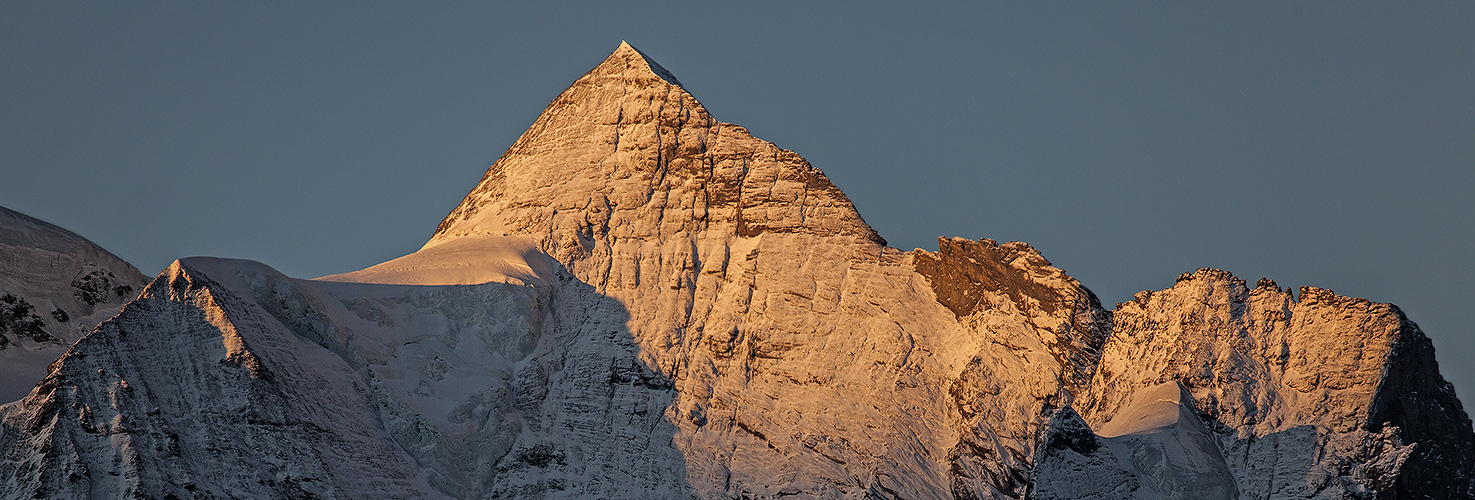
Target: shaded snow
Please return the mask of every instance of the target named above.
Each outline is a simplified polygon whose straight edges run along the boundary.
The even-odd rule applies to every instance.
[[[40,340],[18,335],[6,325],[5,314],[0,314],[0,403],[21,398],[46,375],[46,367],[77,340],[91,331],[99,323],[116,315],[126,302],[134,298],[148,281],[131,265],[77,234],[48,223],[0,206],[0,298],[9,294],[10,312],[16,312],[15,304],[24,304],[30,310],[20,320],[34,320],[46,337]]]
[[[1127,406],[1093,435],[1072,409],[1061,411],[1067,415],[1052,420],[1048,447],[1034,472],[1034,487],[1028,497],[1035,499],[1085,499],[1105,497],[1146,500],[1230,500],[1240,498],[1235,478],[1221,453],[1218,437],[1201,423],[1190,395],[1177,382],[1167,382],[1138,391]]]
[[[1220,451],[1218,438],[1203,425],[1194,407],[1192,397],[1175,381],[1141,390],[1126,407],[1098,430],[1103,446],[1142,480],[1146,490],[1155,498],[1176,499],[1228,500],[1238,498],[1236,482]]]

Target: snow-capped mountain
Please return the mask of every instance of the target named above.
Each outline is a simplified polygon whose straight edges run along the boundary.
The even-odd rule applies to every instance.
[[[1183,275],[1176,286],[1106,310],[1091,292],[1024,243],[942,238],[937,252],[888,248],[836,186],[801,157],[711,117],[668,71],[625,43],[558,96],[445,220],[420,251],[364,270],[312,280],[294,279],[250,261],[197,258],[176,261],[117,316],[77,343],[24,400],[0,407],[0,491],[11,497],[282,498],[1025,498],[1463,498],[1473,493],[1475,437],[1466,413],[1438,372],[1429,340],[1394,307],[1304,287],[1297,296],[1265,280],[1253,290],[1221,270]]]
[[[147,278],[131,265],[82,237],[56,226],[0,206],[0,401],[8,402],[21,398],[46,375],[46,367],[76,341],[101,322],[117,314],[125,302],[134,298],[147,282]]]

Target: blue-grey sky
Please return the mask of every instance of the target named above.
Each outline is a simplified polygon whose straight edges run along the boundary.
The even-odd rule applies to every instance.
[[[933,249],[938,235],[1027,241],[1111,304],[1142,290],[1168,288],[1180,272],[1218,266],[1252,282],[1267,275],[1283,286],[1313,285],[1400,306],[1434,339],[1443,371],[1467,401],[1475,398],[1475,256],[1475,3],[1233,2],[932,4],[675,2],[655,4],[536,2],[536,6],[480,2],[4,2],[0,2],[0,204],[66,227],[99,243],[152,275],[178,256],[209,255],[256,259],[299,278],[349,271],[412,252],[554,96],[626,39],[663,64],[717,117],[800,154],[827,173],[893,247]]]

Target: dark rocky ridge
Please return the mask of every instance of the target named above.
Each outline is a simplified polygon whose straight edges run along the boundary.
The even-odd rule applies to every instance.
[[[1094,372],[1102,347],[1111,331],[1111,317],[1091,291],[1055,267],[1032,247],[1022,242],[998,243],[989,239],[974,241],[958,238],[938,238],[938,252],[916,252],[914,271],[927,278],[938,300],[961,320],[981,309],[997,307],[996,295],[1001,294],[1038,328],[1053,335],[1044,341],[1062,366],[1072,367],[1066,374],[1068,388],[1081,393]]]
[[[1403,465],[1403,471],[1387,491],[1380,492],[1380,498],[1475,498],[1475,433],[1470,432],[1472,423],[1455,394],[1453,386],[1440,375],[1433,345],[1419,327],[1395,308],[1401,333],[1394,342],[1387,364],[1387,374],[1380,385],[1368,415],[1368,432],[1379,433],[1390,427],[1397,427],[1402,441],[1417,444],[1412,455]]]

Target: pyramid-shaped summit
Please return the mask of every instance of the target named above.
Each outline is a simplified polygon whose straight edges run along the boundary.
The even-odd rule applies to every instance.
[[[848,199],[820,172],[797,154],[753,137],[746,129],[714,120],[700,103],[680,86],[674,75],[625,42],[605,59],[563,91],[490,169],[474,190],[441,223],[426,248],[464,235],[533,235],[547,253],[566,263],[624,239],[652,239],[680,233],[748,237],[770,232],[842,237],[884,245],[884,241],[864,222]]]
[[[623,60],[627,67],[636,68],[642,61],[645,65],[647,70],[669,83],[678,86],[682,85],[678,79],[671,73],[654,60],[623,40],[615,51],[601,65]],[[632,58],[632,53],[638,59]]]
[[[1056,499],[1471,498],[1475,488],[1475,432],[1451,386],[1440,377],[1431,341],[1395,307],[1306,287],[1296,295],[1265,279],[1253,289],[1226,271],[1185,273],[1172,287],[1105,310],[1092,293],[1025,243],[943,239],[937,252],[886,248],[837,189],[798,156],[715,120],[658,65],[625,44],[559,96],[448,219],[423,251],[361,271],[317,280],[292,279],[258,262],[203,257],[177,260],[117,314],[71,346],[24,399],[0,407],[0,498],[755,498]]]

